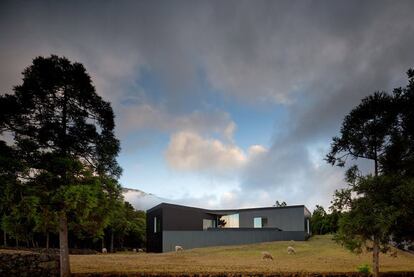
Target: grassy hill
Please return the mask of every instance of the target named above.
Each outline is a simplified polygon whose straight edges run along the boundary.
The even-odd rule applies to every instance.
[[[163,273],[218,273],[222,272],[245,273],[296,272],[355,272],[357,266],[364,263],[371,265],[371,253],[365,253],[358,255],[351,253],[333,241],[331,236],[315,236],[305,242],[293,242],[297,255],[288,255],[286,250],[291,242],[276,242],[237,246],[229,246],[202,248],[162,254],[131,253],[125,253],[90,255],[85,256],[71,255],[72,272],[76,273],[99,272],[140,272]],[[414,255],[399,250],[396,259],[386,254],[380,254],[380,271],[414,271]],[[261,251],[268,251],[273,255],[274,260],[262,260]]]

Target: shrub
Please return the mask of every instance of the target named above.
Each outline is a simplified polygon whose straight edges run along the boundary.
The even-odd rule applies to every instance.
[[[363,274],[365,275],[369,275],[371,271],[370,272],[370,268],[368,264],[362,264],[358,266],[357,269],[358,272]]]

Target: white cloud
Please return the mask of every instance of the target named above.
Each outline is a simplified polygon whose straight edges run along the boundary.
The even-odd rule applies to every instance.
[[[136,131],[144,132],[148,129],[172,135],[168,152],[175,162],[171,166],[179,170],[211,172],[239,171],[240,191],[229,190],[234,197],[226,194],[223,201],[246,203],[264,203],[267,199],[286,200],[289,204],[299,201],[328,202],[335,187],[342,182],[342,171],[327,165],[311,144],[315,140],[323,141],[335,135],[343,116],[366,95],[374,91],[399,86],[401,79],[395,79],[411,66],[414,59],[413,37],[406,34],[413,30],[412,1],[384,2],[366,2],[361,1],[337,3],[300,2],[293,5],[289,2],[262,2],[242,1],[236,5],[232,2],[199,2],[159,4],[158,2],[110,3],[99,5],[55,2],[44,5],[37,3],[21,3],[16,1],[0,7],[0,33],[3,37],[0,47],[0,94],[10,92],[12,86],[21,83],[20,72],[38,55],[58,54],[83,63],[92,77],[98,93],[111,102],[116,114],[117,131],[121,132],[122,144],[126,135],[134,136]],[[246,151],[236,145],[233,138],[236,126],[227,113],[206,108],[222,101],[235,105],[241,103],[249,105],[283,103],[289,116],[286,125],[282,124],[271,148],[267,151],[258,146],[253,146]],[[168,89],[143,91],[142,70],[146,70],[157,77],[156,82]],[[200,75],[208,88],[215,91],[206,93],[199,88]],[[124,100],[131,100],[134,105],[122,105]],[[286,139],[281,141],[278,133],[285,133]],[[255,192],[262,191],[267,197]]]
[[[195,132],[187,131],[183,131],[173,134],[172,136],[165,155],[169,166],[175,170],[193,172],[207,172],[212,174],[225,175],[234,173],[241,169],[254,157],[266,151],[265,147],[258,145],[251,146],[248,153],[233,143],[224,143],[218,139],[210,138],[205,138]]]
[[[250,146],[248,151],[249,155],[251,158],[260,156],[261,155],[267,152],[267,150],[264,146],[260,145],[253,145],[251,146]]]
[[[157,106],[146,103],[125,107],[121,109],[120,118],[122,124],[120,127],[121,134],[123,134],[138,130],[152,130],[170,133],[184,131],[188,131],[203,134],[214,134],[227,141],[231,141],[236,128],[236,124],[231,119],[228,113],[219,110],[209,111],[205,111],[195,110],[189,113],[176,114],[171,112],[162,105]]]

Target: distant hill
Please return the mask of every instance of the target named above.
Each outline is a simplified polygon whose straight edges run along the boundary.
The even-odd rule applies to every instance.
[[[125,201],[129,202],[136,210],[143,210],[145,211],[162,202],[168,202],[168,200],[158,197],[157,196],[137,189],[123,188],[122,191]]]

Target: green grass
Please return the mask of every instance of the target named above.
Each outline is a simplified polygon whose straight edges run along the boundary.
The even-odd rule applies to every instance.
[[[295,272],[356,272],[358,266],[365,263],[371,264],[372,257],[371,253],[365,253],[358,255],[351,253],[333,241],[331,236],[315,236],[305,242],[292,242],[297,255],[287,255],[287,247],[292,243],[288,242],[274,242],[249,245],[213,247],[187,250],[180,252],[174,252],[158,254],[148,253],[125,253],[90,255],[71,255],[71,264],[73,273],[108,272],[137,272],[160,273],[218,273],[223,272],[246,273]],[[396,258],[384,254],[380,254],[380,271],[414,271],[414,255],[399,250]],[[262,260],[262,251],[270,252],[275,260]]]

